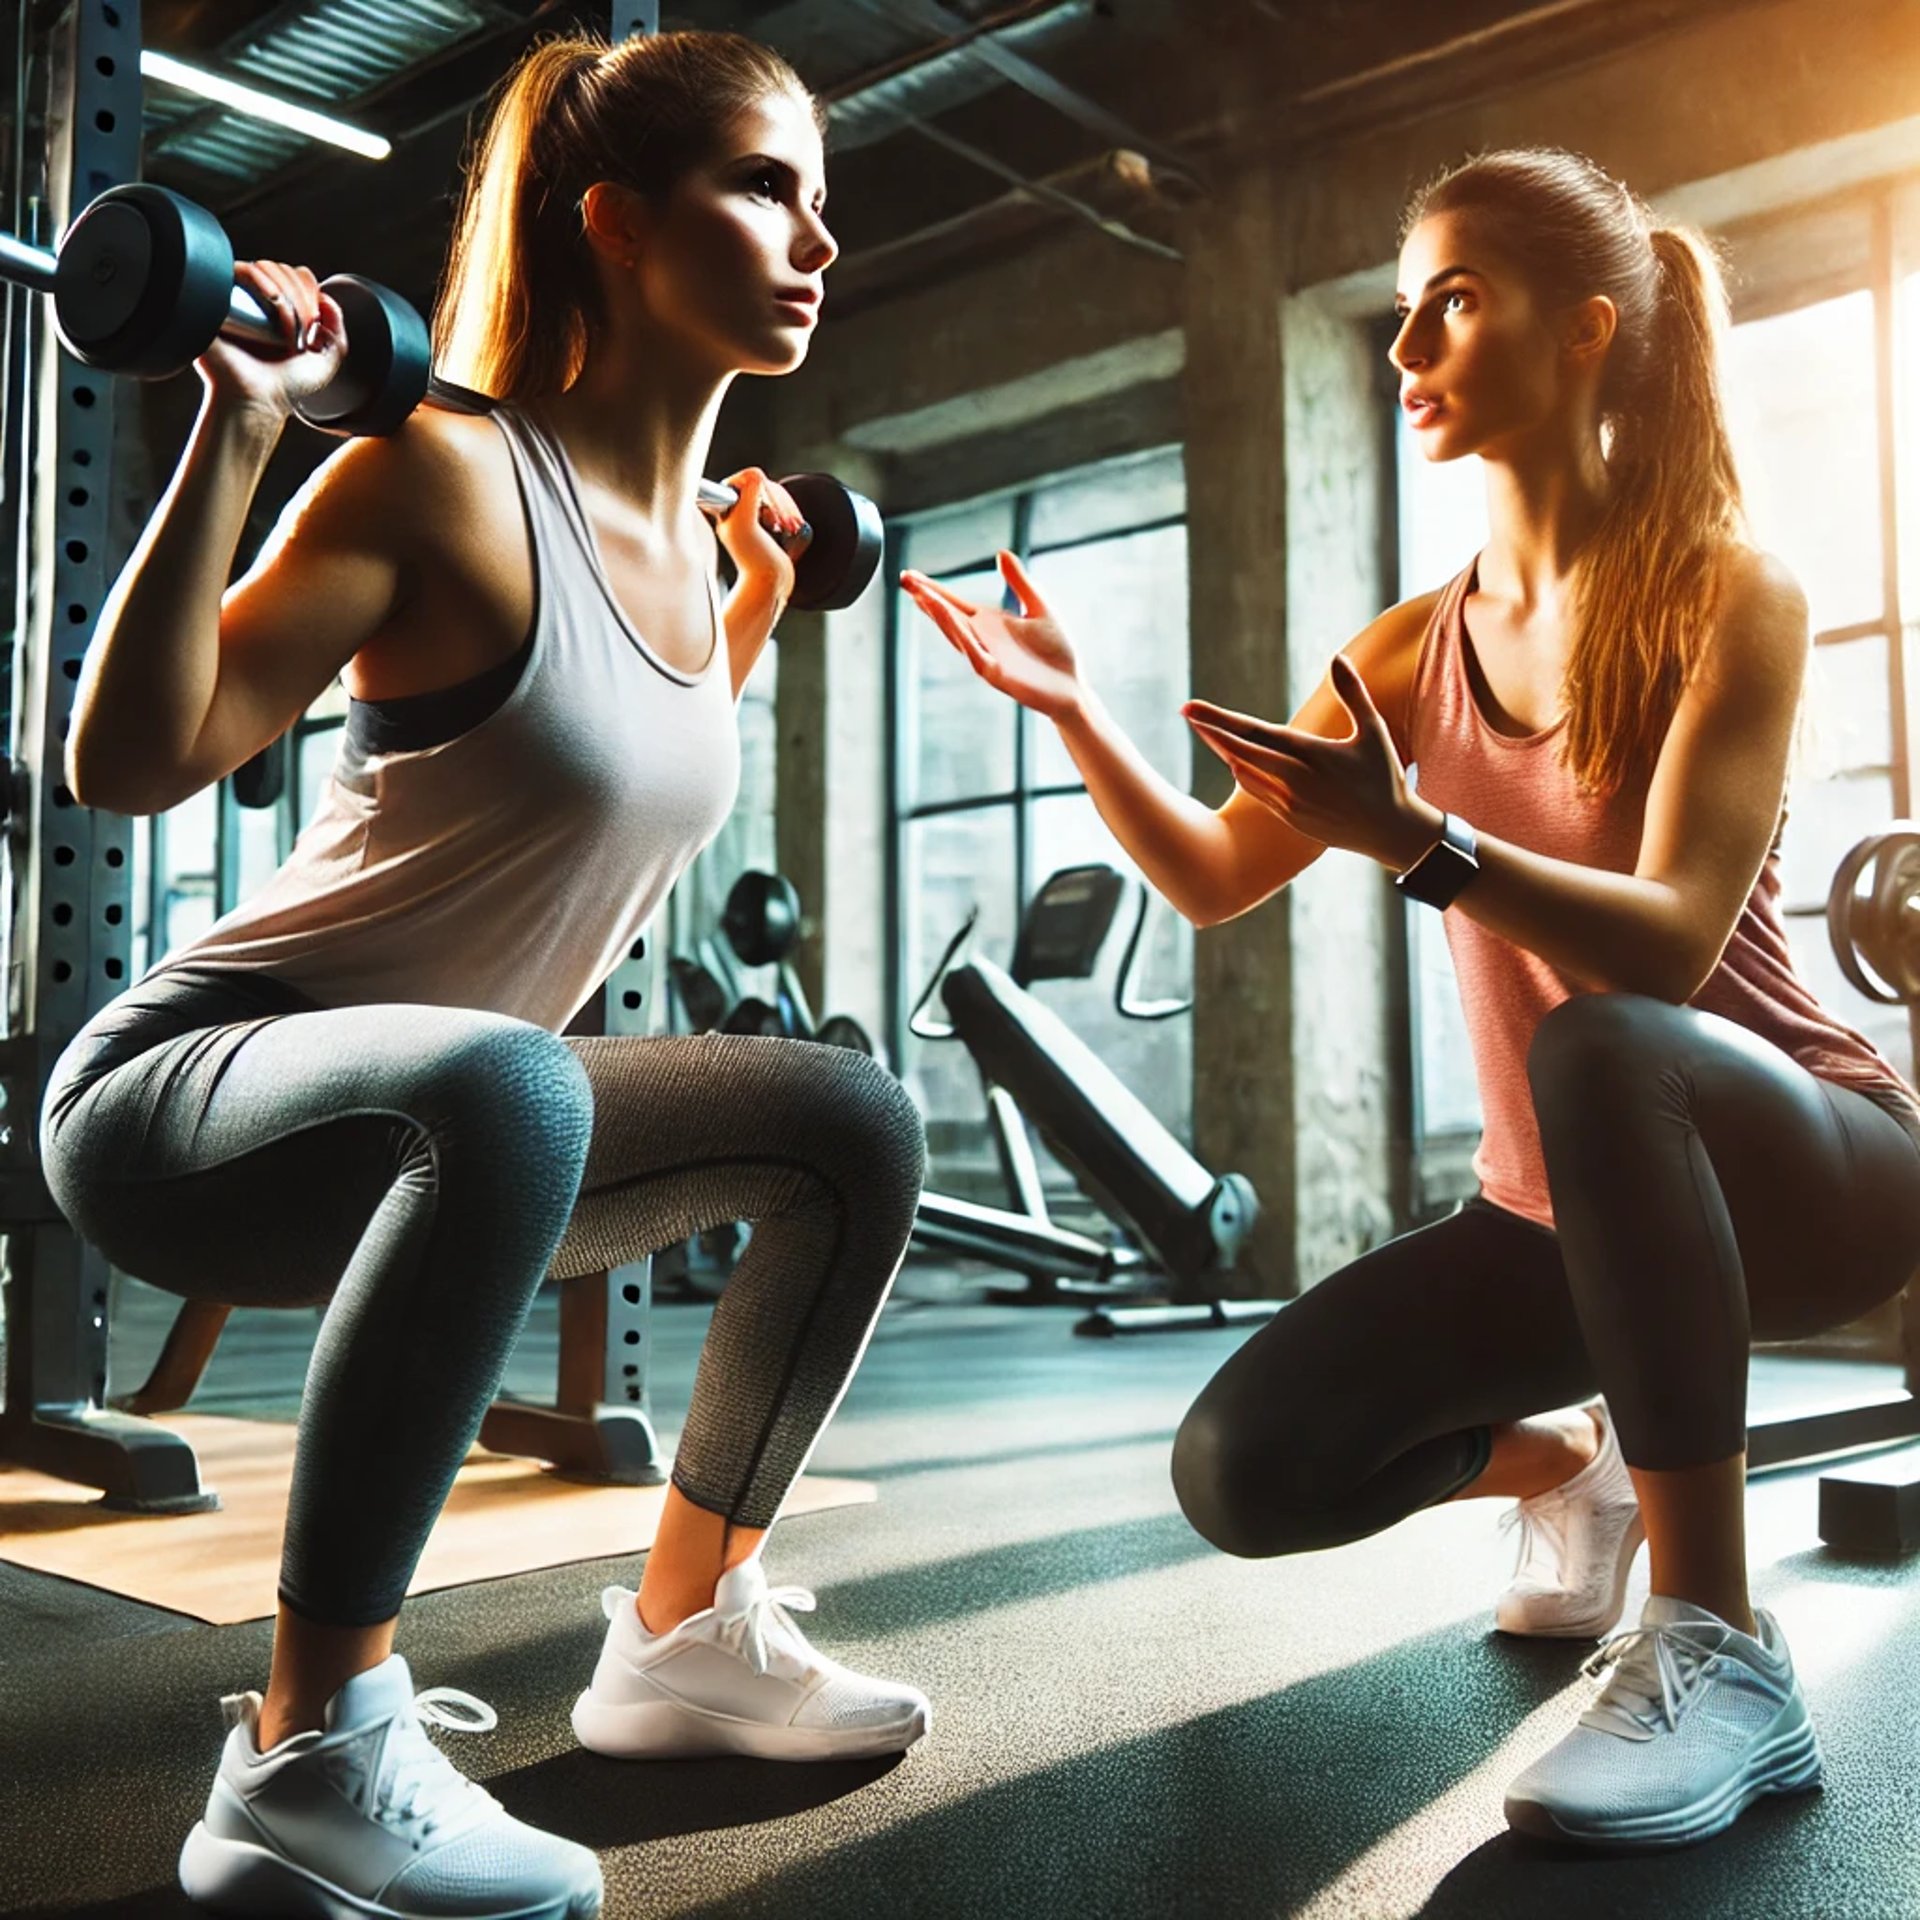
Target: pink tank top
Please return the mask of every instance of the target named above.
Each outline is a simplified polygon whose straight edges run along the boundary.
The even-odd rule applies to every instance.
[[[1524,737],[1504,734],[1491,727],[1469,683],[1464,605],[1477,580],[1477,561],[1445,588],[1427,629],[1413,681],[1407,746],[1422,796],[1489,835],[1551,858],[1616,872],[1631,872],[1638,860],[1646,783],[1631,783],[1612,796],[1584,795],[1558,753],[1564,722]],[[1485,1199],[1546,1227],[1554,1222],[1525,1063],[1533,1036],[1545,1014],[1584,989],[1547,962],[1455,910],[1443,918],[1462,997],[1483,1116],[1483,1135],[1473,1163]],[[1689,1004],[1734,1021],[1777,1046],[1816,1076],[1866,1092],[1912,1130],[1920,1129],[1920,1101],[1870,1041],[1826,1012],[1794,970],[1781,911],[1781,873],[1775,842],[1715,971]]]

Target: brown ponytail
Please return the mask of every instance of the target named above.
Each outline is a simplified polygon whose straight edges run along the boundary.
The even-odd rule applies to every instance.
[[[1642,202],[1582,156],[1545,149],[1485,154],[1442,176],[1413,200],[1402,233],[1432,212],[1461,211],[1486,223],[1489,239],[1526,276],[1549,311],[1598,293],[1613,300],[1619,322],[1599,394],[1611,491],[1604,520],[1580,560],[1574,637],[1562,689],[1569,722],[1562,754],[1584,787],[1606,793],[1650,769],[1717,613],[1723,560],[1730,545],[1746,537],[1741,491],[1721,401],[1718,348],[1728,306],[1718,263],[1704,237],[1689,228],[1656,225]]]
[[[469,166],[432,325],[435,366],[447,379],[502,399],[530,399],[563,392],[576,379],[603,315],[600,286],[583,232],[581,198],[596,181],[615,181],[657,200],[712,152],[735,117],[769,95],[786,91],[807,104],[824,132],[824,112],[781,55],[731,33],[678,32],[634,37],[613,48],[584,35],[549,39],[532,46],[493,92]]]

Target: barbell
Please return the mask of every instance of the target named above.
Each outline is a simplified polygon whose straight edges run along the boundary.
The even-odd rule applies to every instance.
[[[103,371],[160,379],[185,370],[219,335],[283,349],[285,334],[250,291],[235,281],[232,245],[213,214],[166,188],[133,182],[104,191],[73,221],[56,255],[0,232],[0,279],[52,296],[59,338],[76,359]],[[418,310],[392,290],[355,274],[339,274],[320,284],[341,309],[347,332],[346,356],[334,381],[298,406],[299,417],[322,431],[355,435],[392,434],[422,403],[461,413],[484,414],[496,404],[491,397],[441,378],[432,370],[430,334]],[[826,473],[802,473],[781,480],[812,531],[795,562],[794,608],[818,612],[848,607],[864,592],[878,567],[885,536],[875,504]],[[697,495],[702,509],[724,515],[738,502],[736,489],[702,478]]]

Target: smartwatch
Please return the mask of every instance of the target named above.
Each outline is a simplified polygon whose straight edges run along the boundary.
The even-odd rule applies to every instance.
[[[1470,824],[1448,812],[1443,818],[1441,837],[1416,863],[1395,877],[1395,886],[1407,897],[1442,910],[1449,906],[1479,871],[1476,838]]]

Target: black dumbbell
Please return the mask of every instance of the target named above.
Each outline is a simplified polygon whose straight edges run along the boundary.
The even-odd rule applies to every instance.
[[[849,1015],[832,1015],[822,1023],[814,1037],[822,1044],[844,1048],[874,1058],[879,1057],[879,1050],[874,1040],[862,1024]]]
[[[284,333],[250,292],[236,284],[231,244],[215,217],[188,199],[155,185],[136,183],[108,190],[90,203],[69,230],[50,272],[56,322],[63,343],[82,363],[108,371],[158,379],[180,372],[223,334],[274,347],[285,347]],[[427,395],[429,345],[426,327],[414,307],[389,290],[358,276],[336,275],[321,286],[341,307],[352,345],[337,379],[299,406],[300,417],[320,428],[344,433],[383,434],[394,431]]]
[[[284,346],[284,334],[253,295],[235,283],[232,247],[215,217],[164,187],[135,183],[104,191],[72,223],[57,257],[0,233],[0,278],[53,294],[59,335],[76,358],[103,370],[153,378],[181,372],[222,333],[274,347]],[[422,402],[473,415],[492,410],[492,398],[441,379],[432,370],[429,330],[416,308],[389,289],[356,275],[342,273],[320,284],[342,309],[348,338],[347,357],[334,381],[299,406],[300,418],[327,432],[358,435],[391,434]],[[782,480],[813,532],[795,561],[794,608],[818,612],[848,607],[866,591],[883,551],[883,526],[875,504],[824,473],[803,473]],[[697,492],[703,510],[722,516],[738,502],[736,490],[703,478]]]
[[[730,1009],[720,1023],[718,1031],[729,1034],[782,1038],[806,1037],[798,1034],[793,1022],[772,1004],[756,997],[747,997]]]
[[[706,966],[683,956],[674,956],[668,961],[669,983],[691,1032],[703,1034],[719,1027],[729,1008],[729,996],[726,988]]]
[[[722,931],[739,961],[750,966],[776,964],[785,958],[798,939],[802,906],[795,886],[782,875],[751,871],[742,874],[730,889],[721,920]]]

